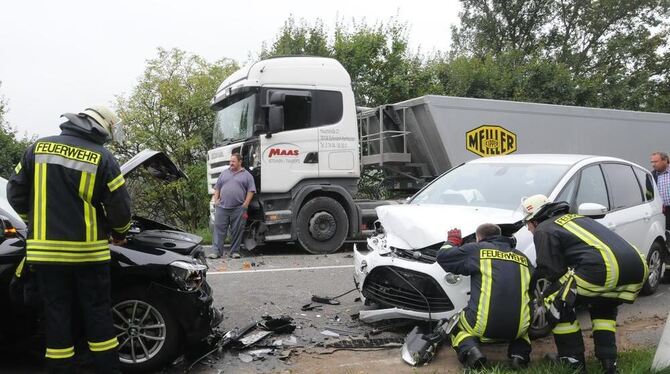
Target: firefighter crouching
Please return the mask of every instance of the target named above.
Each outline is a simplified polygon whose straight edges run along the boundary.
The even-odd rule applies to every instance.
[[[544,278],[553,283],[544,294],[544,302],[548,309],[547,317],[554,326],[552,330],[557,348],[558,360],[585,373],[584,345],[579,323],[575,314],[575,304],[587,305],[591,317],[595,354],[606,373],[616,373],[617,348],[615,339],[617,308],[621,303],[633,303],[647,278],[648,268],[641,253],[622,238],[591,218],[569,213],[569,205],[564,202],[550,203],[545,195],[533,195],[522,202],[528,229],[533,234],[537,257],[537,266],[531,285],[533,290],[537,279]]]
[[[60,125],[61,135],[38,139],[26,152],[10,178],[7,188],[8,199],[13,208],[28,222],[27,262],[35,272],[44,307],[47,365],[50,372],[75,372],[72,363],[75,352],[71,330],[72,303],[76,300],[82,310],[88,345],[99,373],[119,373],[118,345],[111,314],[109,236],[116,245],[125,244],[125,235],[130,225],[130,199],[118,163],[102,144],[119,136],[120,119],[106,107],[91,107],[78,114],[63,114],[67,121]]]
[[[457,229],[449,230],[448,241],[439,251],[437,261],[445,271],[462,275],[470,276],[471,290],[469,302],[460,315],[458,324],[451,333],[451,341],[461,363],[468,368],[478,368],[485,364],[486,358],[478,348],[479,342],[509,341],[508,352],[511,367],[516,369],[527,366],[530,360],[531,347],[527,331],[530,323],[529,296],[530,271],[528,259],[519,251],[515,249],[515,240],[501,235],[501,229],[495,224],[482,224],[476,230],[476,243],[462,244],[461,232]]]

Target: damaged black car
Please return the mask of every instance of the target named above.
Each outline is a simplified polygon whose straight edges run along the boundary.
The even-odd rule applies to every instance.
[[[221,322],[223,314],[213,306],[212,291],[206,279],[207,266],[200,237],[150,219],[134,216],[126,246],[111,245],[112,312],[119,345],[119,357],[123,371],[150,371],[158,369],[173,360],[188,347],[206,339]],[[43,340],[39,295],[28,268],[21,270],[21,263],[25,256],[26,225],[8,204],[5,194],[7,180],[0,178],[0,276],[0,344],[16,347],[22,344],[41,345]],[[125,177],[137,170],[167,182],[186,177],[167,156],[160,152],[145,150],[120,167]]]

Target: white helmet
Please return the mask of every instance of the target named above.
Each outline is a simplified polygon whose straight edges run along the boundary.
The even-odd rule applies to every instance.
[[[527,222],[533,219],[540,211],[544,207],[550,202],[546,196],[541,194],[538,194],[522,199],[522,205],[525,216],[524,218],[524,222]]]
[[[104,106],[93,106],[87,108],[82,112],[78,113],[89,117],[92,119],[107,133],[109,140],[121,143],[123,141],[122,122],[120,118],[110,109]]]

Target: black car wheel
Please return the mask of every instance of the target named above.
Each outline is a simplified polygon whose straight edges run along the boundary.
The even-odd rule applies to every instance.
[[[536,286],[531,295],[530,318],[529,337],[532,339],[540,338],[546,336],[551,332],[551,328],[548,323],[546,316],[546,308],[542,298],[542,294],[548,287],[550,283],[547,279],[543,278],[537,280]]]
[[[321,196],[311,199],[300,209],[297,219],[297,235],[300,246],[307,251],[313,254],[323,254],[332,253],[338,250],[342,246],[347,235],[349,222],[345,210],[335,199]]]
[[[648,277],[642,288],[641,293],[643,295],[650,295],[654,293],[658,287],[661,279],[664,266],[662,254],[662,246],[659,242],[654,242],[651,247],[647,255],[647,262],[649,269]]]
[[[114,300],[112,309],[113,313],[114,325],[119,343],[118,351],[123,371],[151,371],[159,368],[175,358],[178,352],[181,330],[172,312],[163,301],[149,296],[144,291],[132,289],[122,291]]]

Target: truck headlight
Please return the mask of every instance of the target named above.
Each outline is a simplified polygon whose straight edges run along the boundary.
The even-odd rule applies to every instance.
[[[183,261],[175,261],[169,264],[169,272],[171,277],[177,285],[181,291],[192,291],[196,290],[201,286],[205,279],[207,267],[201,264],[195,264]]]

